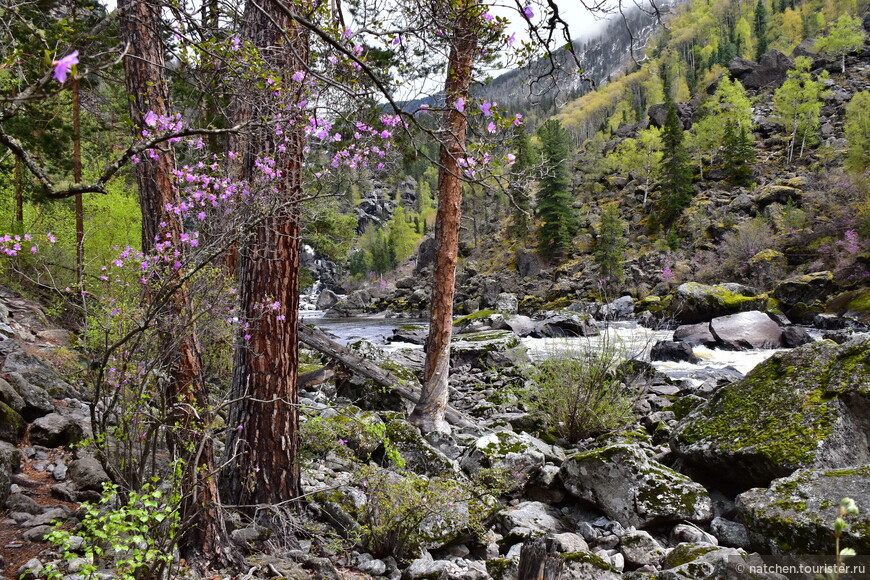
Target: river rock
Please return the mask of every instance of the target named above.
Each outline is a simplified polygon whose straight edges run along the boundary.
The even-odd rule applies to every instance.
[[[534,334],[539,337],[579,337],[598,336],[599,332],[594,320],[589,316],[564,312],[548,312],[544,314],[542,319],[537,322],[537,328]]]
[[[714,347],[717,341],[710,330],[709,322],[700,323],[680,326],[674,331],[673,340],[677,342],[684,342],[692,346],[701,346]]]
[[[560,576],[560,580],[621,580],[622,576],[619,570],[613,566],[609,558],[605,559],[602,552],[596,553],[582,551],[563,555],[564,566]]]
[[[51,413],[35,420],[31,426],[30,439],[33,444],[51,448],[65,446],[70,446],[82,440],[85,436],[84,431],[80,425],[71,421],[58,413]]]
[[[519,475],[518,479],[525,481],[528,477],[543,468],[547,459],[558,461],[564,460],[564,453],[560,448],[549,445],[527,433],[517,433],[505,430],[487,434],[477,439],[468,449],[460,460],[460,465],[465,472],[471,475],[478,473],[483,468],[502,468]]]
[[[763,349],[778,348],[784,346],[783,333],[779,325],[763,312],[757,311],[748,311],[713,319],[710,323],[710,330],[719,346],[733,350]]]
[[[850,525],[841,540],[840,548],[851,547],[859,554],[870,554],[870,536],[866,532],[870,526],[870,465],[829,470],[800,469],[789,477],[773,481],[768,489],[753,489],[739,495],[736,500],[738,511],[747,528],[751,547],[763,553],[772,554],[790,553],[811,554],[833,554],[834,521],[837,517],[841,498],[852,498],[861,512],[856,515],[849,515],[844,518]]]
[[[639,527],[654,527],[683,520],[698,522],[709,521],[713,516],[711,499],[704,488],[687,477],[647,457],[639,447],[629,444],[614,444],[601,449],[579,453],[568,459],[561,466],[560,477],[566,489],[575,496],[593,504],[604,513],[624,525]]]
[[[526,351],[521,346],[519,339],[513,332],[500,330],[456,335],[452,338],[451,349],[451,363],[454,368],[466,364],[479,368],[484,368],[493,361],[505,360],[501,357],[509,358],[513,355],[522,357],[519,351]]]
[[[787,577],[771,572],[750,572],[750,566],[760,568],[764,562],[756,555],[749,555],[741,549],[726,547],[713,547],[708,544],[681,543],[668,553],[662,566],[667,569],[653,576],[657,580],[787,580]]]
[[[766,306],[766,299],[762,297],[750,296],[737,292],[738,288],[731,287],[727,285],[710,286],[692,282],[680,284],[675,292],[667,308],[667,313],[677,322],[681,324],[692,324],[709,321],[714,318],[751,310],[757,310]]]
[[[789,348],[793,348],[814,342],[813,338],[805,328],[798,326],[787,326],[782,329],[782,338],[784,345]]]
[[[707,402],[691,411],[674,429],[670,441],[671,449],[701,477],[705,477],[733,491],[766,486],[771,480],[786,476],[802,467],[840,467],[870,462],[868,439],[870,435],[870,339],[864,338],[839,346],[829,342],[812,343],[790,351],[778,353],[759,365],[743,379],[720,389]]]
[[[650,359],[656,361],[674,361],[678,362],[683,361],[694,364],[699,362],[700,360],[693,352],[691,345],[685,342],[665,341],[659,341],[652,346],[650,353]]]
[[[498,295],[495,301],[495,309],[499,312],[505,314],[517,314],[518,310],[518,300],[515,294],[505,293],[507,292],[498,294]]]
[[[327,310],[333,307],[341,300],[331,289],[324,289],[319,295],[317,299],[316,306],[316,310]]]
[[[632,570],[648,565],[656,566],[660,565],[667,552],[649,533],[643,530],[636,530],[624,534],[620,539],[620,543],[619,548],[625,559],[626,566]]]
[[[345,318],[364,314],[369,311],[373,301],[372,295],[365,289],[361,289],[352,293],[343,300],[339,301],[324,313],[324,318]]]

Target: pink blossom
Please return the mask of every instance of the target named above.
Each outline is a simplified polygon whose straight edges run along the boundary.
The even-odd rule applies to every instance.
[[[53,76],[59,83],[64,83],[73,66],[79,63],[78,57],[79,53],[78,51],[74,51],[58,60],[53,62],[54,68],[54,72]]]
[[[524,16],[528,19],[532,19],[534,16],[534,12],[531,6],[526,6],[523,11]]]
[[[465,99],[461,97],[459,97],[456,101],[456,109],[460,112],[464,112],[465,110]]]
[[[497,129],[497,128],[494,122],[490,122],[487,127],[488,132],[492,134],[492,133],[496,133]]]
[[[486,101],[479,105],[479,107],[481,111],[486,117],[491,116],[492,112],[491,111],[492,103]]]
[[[516,41],[516,33],[512,33],[510,37],[507,39],[508,47],[512,47]]]

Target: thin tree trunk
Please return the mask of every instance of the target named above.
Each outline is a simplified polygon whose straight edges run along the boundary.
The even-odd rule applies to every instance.
[[[266,127],[255,128],[231,147],[241,154],[241,178],[251,180],[255,173],[255,160],[262,155],[272,157],[282,178],[275,191],[277,209],[239,247],[240,294],[241,308],[246,325],[241,331],[236,352],[231,394],[233,402],[229,415],[230,433],[227,440],[227,467],[222,474],[222,490],[227,501],[250,508],[295,505],[301,493],[298,453],[298,323],[300,235],[299,201],[302,195],[303,152],[306,137],[298,125],[286,125],[280,138],[275,135],[274,123]],[[242,37],[257,47],[271,73],[284,75],[284,87],[293,87],[292,73],[308,68],[309,36],[286,12],[296,5],[282,7],[274,0],[261,3],[249,2],[245,10]],[[272,117],[292,108],[301,97],[288,90],[276,95],[255,88],[235,104],[235,123]],[[264,310],[260,307],[266,302],[273,304]]]
[[[21,168],[21,160],[17,155],[15,158],[14,172],[15,182],[15,218],[14,231],[19,234],[23,232],[23,176]]]
[[[462,189],[461,168],[457,162],[465,156],[467,117],[456,108],[457,98],[467,99],[473,75],[473,68],[478,42],[478,25],[467,9],[476,0],[469,0],[469,5],[462,4],[466,10],[456,20],[445,85],[446,109],[442,123],[442,138],[439,157],[438,205],[435,230],[435,258],[429,334],[426,343],[426,355],[423,387],[420,400],[409,418],[410,422],[425,431],[446,431],[450,428],[443,418],[448,399],[448,383],[454,292],[461,214]]]
[[[82,176],[81,153],[81,136],[80,113],[81,106],[80,93],[80,79],[73,74],[72,83],[73,129],[73,178],[76,185],[81,183]],[[83,285],[84,265],[84,215],[82,194],[76,194],[75,200],[76,256],[76,267],[77,283],[80,289]]]
[[[185,287],[181,286],[172,297],[160,321],[168,324],[160,332],[171,374],[164,396],[171,406],[168,414],[171,422],[170,444],[185,462],[182,480],[182,514],[183,528],[179,543],[181,553],[189,562],[202,568],[227,566],[240,559],[225,527],[214,477],[214,463],[212,443],[208,436],[211,420],[207,389],[204,382],[201,352],[190,312],[190,299]],[[151,111],[160,117],[170,115],[169,91],[165,76],[165,57],[161,35],[161,4],[147,0],[119,0],[121,38],[128,45],[124,64],[134,138],[146,129],[145,115]],[[142,215],[142,248],[145,253],[153,251],[155,238],[161,231],[160,222],[166,222],[161,230],[180,246],[183,225],[174,213],[165,211],[166,204],[178,204],[180,197],[174,182],[175,157],[171,150],[156,153],[156,159],[143,155],[136,169]],[[166,271],[163,282],[166,288],[182,273]]]

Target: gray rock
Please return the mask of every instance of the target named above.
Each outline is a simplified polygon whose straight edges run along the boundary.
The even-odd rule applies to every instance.
[[[870,535],[866,534],[870,521],[870,466],[862,466],[830,470],[802,469],[788,477],[773,481],[768,489],[752,489],[738,496],[736,500],[738,511],[748,531],[751,547],[763,553],[831,553],[834,533],[833,525],[837,516],[841,499],[847,497],[852,498],[861,512],[857,515],[849,515],[844,518],[850,525],[841,540],[841,547],[850,547],[860,554],[870,553]]]
[[[679,524],[671,530],[671,540],[673,544],[681,543],[706,544],[715,546],[719,545],[716,537],[702,530],[696,526],[684,524]]]
[[[642,530],[637,530],[626,533],[620,540],[619,548],[625,560],[626,567],[631,570],[650,565],[656,566],[660,565],[666,554],[666,550],[647,532]]]
[[[609,559],[604,559],[600,555],[589,552],[578,552],[564,555],[565,564],[559,580],[621,580],[622,576],[619,571],[611,563]]]
[[[772,50],[762,56],[758,63],[740,58],[732,60],[727,67],[733,79],[740,80],[746,89],[777,88],[785,81],[787,73],[793,66],[792,60],[782,53],[776,50]]]
[[[499,512],[496,517],[496,531],[515,540],[519,537],[523,538],[548,535],[554,533],[559,533],[567,531],[565,524],[561,521],[561,515],[558,510],[546,504],[539,502],[523,502],[505,509]]]
[[[762,349],[779,348],[785,345],[780,326],[764,313],[759,311],[748,311],[726,316],[714,318],[710,323],[710,329],[720,346],[733,350]]]
[[[372,559],[360,563],[357,565],[357,569],[373,576],[380,576],[385,574],[387,570],[387,565],[383,560],[377,559]]]
[[[517,433],[510,431],[497,431],[484,435],[473,442],[460,460],[460,466],[468,474],[476,474],[483,468],[496,468],[505,469],[512,473],[518,474],[518,480],[523,481],[543,468],[547,460],[559,462],[564,459],[564,452],[559,448],[548,444],[527,433]]]
[[[21,412],[25,405],[25,401],[7,381],[1,378],[0,379],[0,402],[7,404],[10,407],[17,412]]]
[[[569,313],[558,313],[548,312],[544,314],[544,318],[537,323],[537,327],[535,335],[541,337],[578,337],[597,336],[599,332],[594,320],[588,316]]]
[[[802,467],[841,467],[870,462],[870,338],[863,339],[840,346],[827,342],[819,342],[776,354],[758,366],[743,379],[720,389],[704,404],[694,409],[674,428],[670,441],[671,449],[700,477],[716,481],[718,488],[735,492],[768,485],[771,480],[786,476]]]
[[[518,310],[518,298],[513,294],[504,292],[499,294],[496,298],[495,305],[495,310],[504,314],[517,314]]]
[[[33,558],[28,561],[17,570],[17,577],[21,580],[34,580],[40,577],[43,567],[42,563],[37,559]]]
[[[566,489],[574,495],[593,504],[604,513],[623,524],[638,527],[650,527],[683,520],[700,522],[709,521],[713,516],[711,499],[704,488],[686,477],[647,457],[638,446],[627,444],[614,444],[601,449],[580,453],[566,460],[561,466],[560,477]]]
[[[442,560],[434,560],[420,558],[415,560],[406,568],[402,574],[402,580],[449,580],[459,575],[462,571],[458,565],[450,561]]]
[[[34,385],[29,382],[20,374],[16,372],[11,372],[4,375],[7,381],[24,401],[24,406],[20,412],[26,421],[32,421],[55,410],[53,403],[47,392],[39,386]]]
[[[32,498],[21,493],[14,493],[9,495],[6,501],[6,507],[11,511],[25,513],[33,515],[42,514],[44,509],[35,502]]]
[[[12,475],[18,471],[20,464],[23,459],[21,452],[11,444],[4,441],[0,441],[0,509],[4,509],[10,492],[10,485],[12,481]]]
[[[332,291],[328,289],[324,289],[317,298],[316,307],[317,310],[328,310],[337,304],[340,300],[338,296]]]
[[[650,360],[657,361],[683,361],[695,364],[701,361],[694,353],[691,345],[687,342],[665,341],[659,341],[653,345],[650,351]]]
[[[230,535],[234,541],[241,543],[253,543],[262,539],[263,535],[260,529],[255,526],[250,526],[233,530]]]
[[[467,364],[477,368],[486,368],[493,359],[498,360],[502,356],[507,356],[512,351],[521,347],[520,341],[514,333],[509,331],[494,331],[479,332],[457,335],[453,339],[451,343],[451,363],[454,368]]]
[[[602,315],[608,320],[629,320],[633,317],[635,309],[634,305],[634,301],[631,296],[622,296],[605,305],[601,310]]]
[[[711,331],[708,322],[696,323],[698,324],[681,325],[674,331],[673,340],[679,342],[684,342],[692,346],[706,346],[710,347],[715,346],[716,340]]]
[[[749,538],[748,533],[744,525],[736,522],[719,517],[713,519],[710,526],[711,532],[718,540],[720,545],[738,548],[749,548]]]
[[[805,328],[798,326],[787,326],[782,328],[782,338],[784,345],[789,348],[793,348],[808,344],[815,341]]]
[[[742,550],[725,547],[712,547],[708,544],[697,544],[681,543],[666,556],[663,566],[667,569],[655,575],[655,580],[787,580],[785,576],[774,573],[749,573],[750,566],[759,566],[764,563],[756,556],[749,556]]]
[[[51,448],[74,445],[84,438],[84,432],[81,426],[69,420],[65,417],[57,413],[51,413],[35,420],[31,425],[30,438],[33,444]]]
[[[67,473],[69,477],[79,490],[96,492],[101,493],[103,488],[103,484],[110,482],[110,479],[98,461],[94,457],[86,456],[72,462]]]
[[[587,543],[581,535],[575,533],[567,532],[565,533],[560,533],[552,535],[555,551],[562,553],[570,553],[588,551],[589,547]]]
[[[54,526],[46,524],[42,524],[32,527],[31,527],[22,534],[22,538],[26,541],[40,543],[46,541],[45,536],[55,530]]]
[[[56,372],[41,359],[23,350],[19,349],[8,354],[1,369],[5,376],[11,373],[19,373],[29,384],[42,389],[51,396],[59,398],[67,397],[74,398],[81,398],[83,394],[61,379]]]

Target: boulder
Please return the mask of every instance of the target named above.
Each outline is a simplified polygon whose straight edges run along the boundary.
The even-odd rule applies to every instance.
[[[594,320],[589,316],[565,312],[547,312],[542,319],[538,321],[536,330],[534,335],[538,337],[580,337],[597,336],[599,332]]]
[[[69,477],[79,490],[86,491],[91,491],[102,493],[103,489],[103,484],[110,482],[110,478],[106,473],[99,462],[93,457],[89,456],[85,456],[72,462],[67,473]]]
[[[80,425],[57,413],[51,413],[35,420],[31,426],[30,439],[33,444],[51,448],[74,445],[84,438],[84,431]]]
[[[621,580],[622,576],[619,570],[612,565],[611,562],[602,557],[602,553],[593,553],[586,551],[563,554],[564,566],[560,576],[560,580]]]
[[[702,346],[713,347],[717,343],[715,338],[710,330],[709,323],[703,321],[702,323],[683,325],[674,330],[673,340],[677,342],[684,342],[692,346]]]
[[[479,368],[484,368],[494,362],[499,362],[514,356],[521,357],[525,350],[521,345],[519,340],[513,332],[500,330],[455,335],[451,343],[451,364],[454,368],[466,364]]]
[[[8,382],[1,378],[0,379],[0,403],[4,403],[17,412],[21,412],[25,405],[25,401]]]
[[[759,192],[754,199],[754,203],[761,209],[775,203],[784,205],[790,202],[799,205],[801,200],[802,192],[797,188],[785,185],[768,185]]]
[[[0,401],[0,441],[4,441],[16,444],[20,441],[24,434],[26,427],[26,423],[19,413],[9,406]]]
[[[56,372],[41,359],[21,349],[17,349],[7,355],[1,371],[4,375],[16,373],[29,383],[34,386],[42,389],[50,395],[57,398],[82,398],[82,394],[66,382],[61,379]]]
[[[642,530],[636,530],[624,534],[620,539],[620,543],[619,548],[624,557],[627,568],[631,570],[650,565],[655,566],[660,565],[666,554],[666,550],[647,532]]]
[[[317,298],[316,305],[316,310],[328,310],[337,304],[341,300],[332,290],[324,289]]]
[[[702,478],[706,477],[715,482],[720,489],[739,491],[768,485],[773,479],[784,477],[803,467],[839,467],[870,462],[870,339],[863,337],[839,346],[826,341],[806,345],[790,351],[777,353],[757,367],[741,380],[720,389],[705,403],[695,408],[674,428],[670,441],[671,449]]]
[[[694,364],[698,363],[700,360],[693,352],[691,345],[685,342],[665,341],[659,341],[652,346],[650,353],[650,359],[654,361],[671,361],[680,362],[684,361]]]
[[[789,348],[793,348],[814,342],[813,338],[804,327],[796,326],[787,326],[782,328],[782,338],[784,345]]]
[[[9,495],[12,475],[17,472],[23,458],[21,452],[11,444],[0,440],[0,510],[5,509],[7,499]]]
[[[561,461],[564,457],[564,453],[560,448],[552,446],[527,433],[517,433],[505,430],[489,433],[477,439],[468,449],[460,460],[460,465],[465,472],[471,475],[478,473],[483,468],[503,468],[518,475],[518,480],[525,481],[528,477],[543,468],[546,460]]]
[[[758,63],[739,58],[731,61],[728,66],[732,78],[740,81],[746,89],[777,88],[786,80],[788,70],[792,69],[793,63],[791,59],[779,51],[773,50],[763,54]]]
[[[496,516],[496,531],[509,538],[516,539],[556,534],[568,531],[568,527],[562,522],[559,510],[541,502],[527,501],[507,508],[499,512]]]
[[[45,390],[28,382],[21,374],[12,372],[4,375],[5,379],[14,389],[24,402],[24,407],[18,412],[23,416],[26,421],[32,421],[39,417],[46,415],[54,411],[55,408],[51,398]]]
[[[653,576],[657,580],[788,580],[784,575],[763,570],[764,561],[757,555],[749,555],[741,549],[726,547],[718,547],[702,544],[681,543],[669,552],[662,566],[667,569]],[[752,571],[753,568],[762,571]]]
[[[800,469],[789,477],[773,481],[768,489],[753,489],[739,495],[736,501],[738,511],[748,531],[751,548],[766,554],[796,553],[825,555],[834,553],[834,523],[837,518],[841,499],[848,497],[855,501],[860,513],[843,517],[850,527],[843,533],[840,548],[851,547],[859,554],[870,554],[870,535],[866,534],[870,526],[870,465],[830,470]]]
[[[518,300],[515,294],[506,293],[500,293],[496,298],[494,307],[497,311],[504,314],[517,314],[518,310]]]
[[[516,256],[516,268],[519,275],[524,278],[531,278],[537,276],[543,269],[543,264],[541,258],[535,253],[519,251]]]
[[[604,513],[624,525],[649,528],[685,520],[697,522],[709,521],[713,516],[711,499],[704,488],[687,477],[651,459],[637,445],[625,444],[615,444],[603,448],[577,454],[565,461],[560,468],[560,477],[566,489],[575,496],[593,504]]]
[[[428,335],[428,330],[426,327],[418,325],[406,325],[393,329],[393,335],[387,338],[387,342],[402,342],[419,345],[424,345]]]
[[[739,293],[725,285],[710,286],[692,282],[688,282],[678,286],[668,307],[668,312],[679,324],[691,324],[710,321],[714,318],[751,310],[758,310],[764,308],[767,300],[763,297],[749,296]]]
[[[373,300],[371,294],[365,289],[361,289],[352,293],[343,300],[339,301],[324,313],[324,318],[342,318],[356,316],[364,314],[370,310]]]
[[[773,290],[773,297],[780,301],[783,306],[787,308],[793,307],[799,304],[811,305],[818,301],[824,301],[835,289],[832,271],[821,271],[787,279],[779,283]]]
[[[717,538],[720,545],[741,548],[749,548],[749,537],[746,528],[743,524],[725,519],[717,516],[712,522],[710,527],[711,533]]]
[[[766,348],[779,348],[785,345],[781,327],[762,311],[747,311],[727,316],[714,318],[710,323],[709,327],[719,346],[733,350],[761,349]]]
[[[634,299],[630,296],[622,296],[605,305],[601,309],[601,315],[608,320],[628,320],[632,318],[634,314]]]

